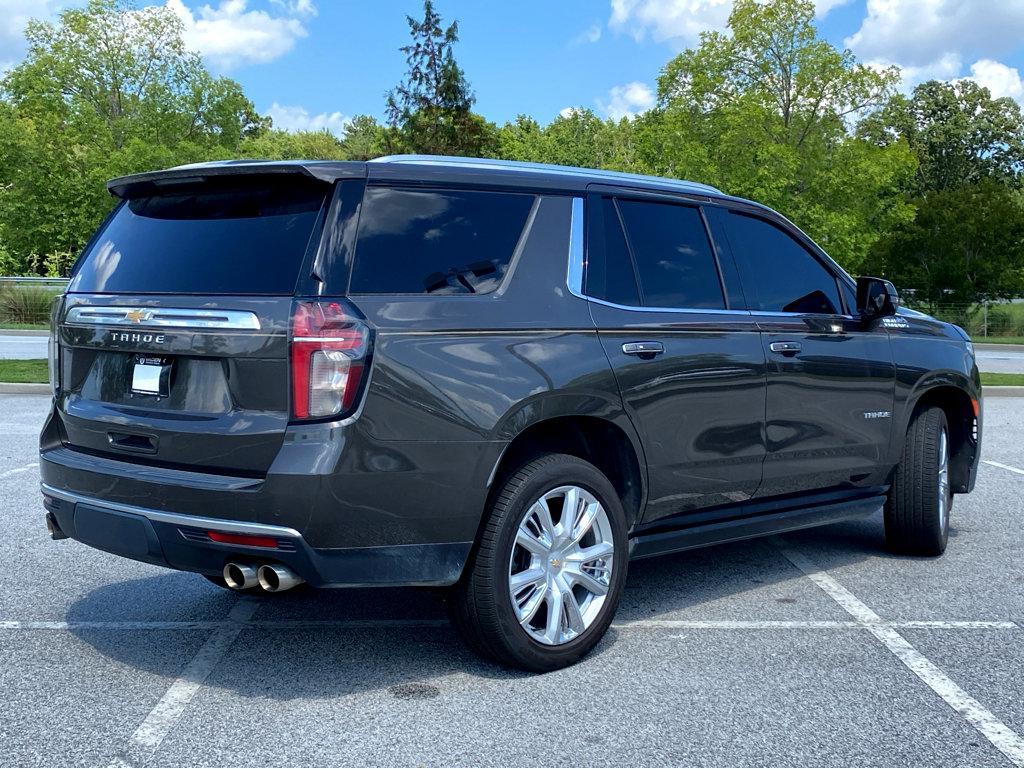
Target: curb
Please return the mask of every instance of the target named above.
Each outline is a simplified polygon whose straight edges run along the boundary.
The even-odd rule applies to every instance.
[[[20,336],[43,337],[49,337],[49,330],[31,329],[0,329],[0,336]]]
[[[987,398],[992,397],[1024,397],[1024,386],[983,386],[982,391],[983,397]]]
[[[0,394],[31,394],[38,395],[40,394],[47,395],[51,394],[51,389],[49,384],[45,383],[4,383],[0,382]]]

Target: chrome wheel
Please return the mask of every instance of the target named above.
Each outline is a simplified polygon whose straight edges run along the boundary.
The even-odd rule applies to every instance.
[[[944,533],[948,529],[950,513],[949,484],[949,471],[948,438],[946,429],[942,429],[939,436],[938,447],[938,470],[937,474],[938,508],[941,529]]]
[[[534,640],[547,645],[560,645],[573,640],[593,624],[606,600],[614,564],[614,544],[612,528],[606,511],[593,494],[577,486],[559,486],[547,492],[530,506],[519,523],[509,562],[509,594],[514,612],[522,627]]]

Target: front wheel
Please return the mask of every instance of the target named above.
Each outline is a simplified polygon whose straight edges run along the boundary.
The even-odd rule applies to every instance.
[[[885,507],[885,530],[887,547],[894,552],[913,555],[940,556],[947,547],[951,511],[953,500],[949,475],[950,449],[949,429],[944,411],[936,407],[918,410],[914,415],[906,436],[900,464],[896,468]]]
[[[509,478],[497,494],[484,527],[478,549],[451,598],[452,620],[472,649],[503,664],[539,673],[575,664],[597,644],[611,623],[624,583],[628,556],[625,514],[613,486],[596,467],[576,457],[551,453],[523,465]]]

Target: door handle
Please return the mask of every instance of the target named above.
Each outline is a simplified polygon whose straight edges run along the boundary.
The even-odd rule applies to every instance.
[[[786,356],[793,356],[802,350],[802,346],[799,342],[791,341],[779,341],[777,342],[772,342],[769,346],[771,351]]]
[[[643,359],[650,359],[664,352],[664,346],[661,342],[639,341],[626,343],[622,344],[622,352],[627,355],[632,355],[637,356]]]

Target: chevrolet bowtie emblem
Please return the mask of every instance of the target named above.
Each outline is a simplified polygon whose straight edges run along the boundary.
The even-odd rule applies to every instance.
[[[134,309],[127,312],[125,316],[125,320],[132,322],[140,322],[148,318],[148,313],[142,310]]]

